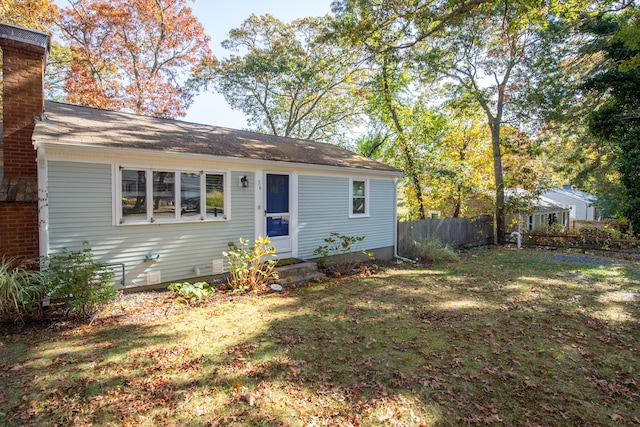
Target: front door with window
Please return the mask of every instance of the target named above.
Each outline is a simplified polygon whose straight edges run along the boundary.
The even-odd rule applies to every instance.
[[[291,251],[290,222],[291,215],[290,208],[290,176],[287,174],[266,174],[266,190],[265,194],[266,200],[265,206],[266,232],[276,250],[276,252],[280,254]]]

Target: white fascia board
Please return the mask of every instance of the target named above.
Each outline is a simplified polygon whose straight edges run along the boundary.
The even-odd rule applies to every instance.
[[[59,161],[75,161],[91,163],[117,163],[121,162],[146,164],[159,167],[193,166],[207,164],[221,164],[227,167],[240,166],[244,169],[248,168],[290,171],[294,170],[311,172],[315,175],[323,174],[335,176],[355,176],[388,179],[395,179],[401,177],[404,173],[397,171],[386,171],[300,163],[206,155],[189,153],[181,153],[125,148],[120,148],[62,143],[50,143],[42,141],[35,141],[36,146],[46,150],[48,160]]]

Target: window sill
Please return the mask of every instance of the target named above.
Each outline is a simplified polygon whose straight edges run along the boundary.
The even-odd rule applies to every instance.
[[[156,225],[179,224],[193,224],[208,223],[223,222],[227,222],[230,220],[228,218],[224,218],[213,218],[201,220],[200,219],[182,220],[157,220],[152,222],[147,220],[141,221],[136,221],[132,220],[126,221],[116,224],[116,226],[123,226],[146,225]]]
[[[351,219],[365,218],[369,218],[371,216],[368,214],[350,214],[349,217]]]

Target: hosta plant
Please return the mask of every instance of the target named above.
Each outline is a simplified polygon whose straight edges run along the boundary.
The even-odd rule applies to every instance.
[[[189,282],[173,283],[168,286],[168,290],[172,291],[176,296],[178,298],[190,304],[199,301],[213,293],[214,289],[206,282],[203,281],[192,283]]]

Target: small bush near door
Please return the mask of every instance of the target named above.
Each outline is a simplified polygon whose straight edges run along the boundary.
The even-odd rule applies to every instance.
[[[325,244],[320,246],[314,251],[314,255],[320,256],[317,262],[319,266],[341,274],[348,274],[353,272],[363,255],[367,256],[369,259],[373,259],[373,254],[367,252],[363,249],[358,249],[357,245],[365,239],[365,236],[349,236],[331,232],[329,237],[324,239]]]

